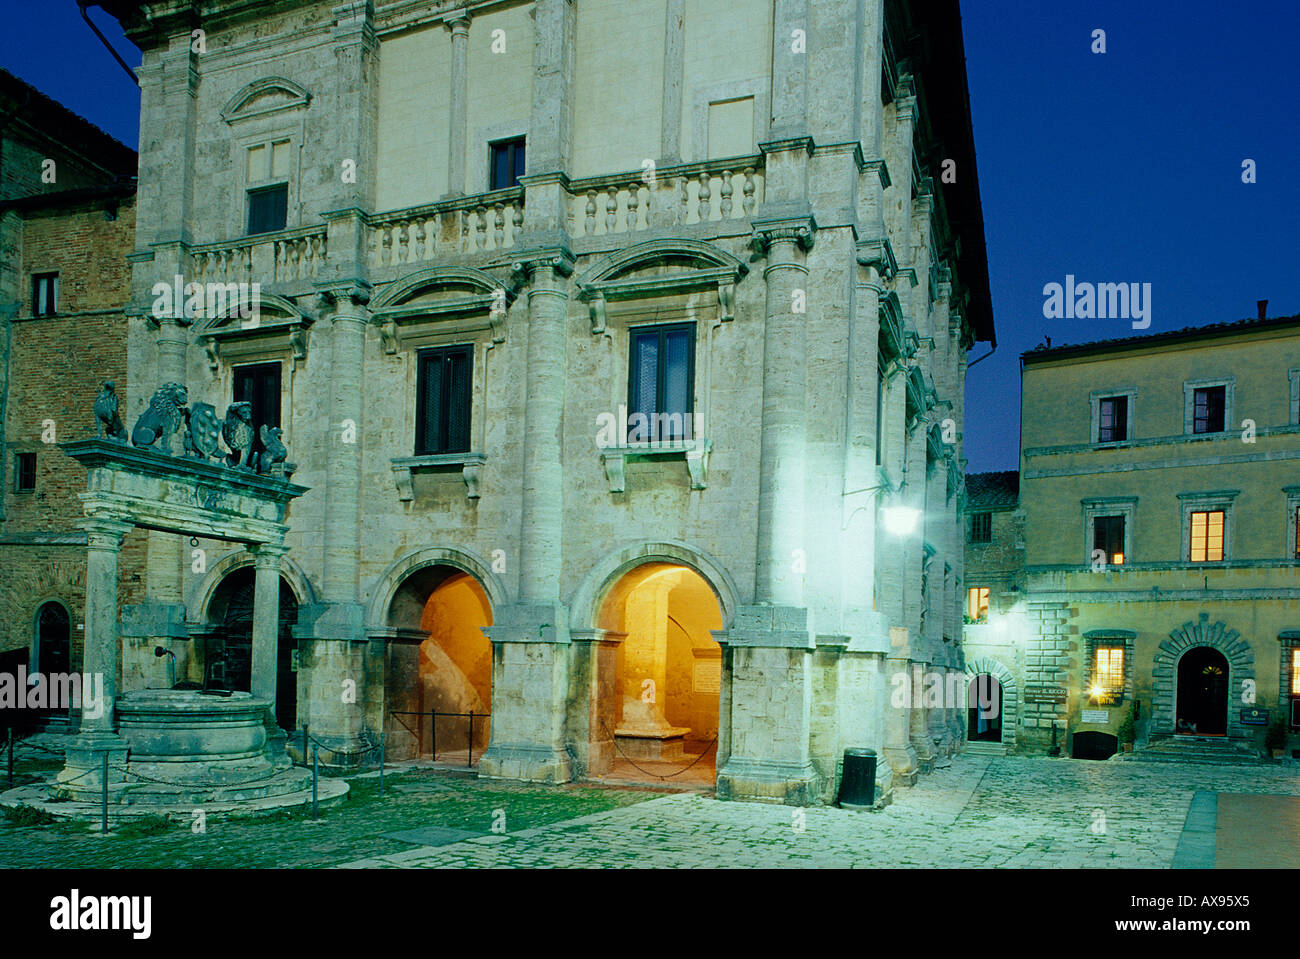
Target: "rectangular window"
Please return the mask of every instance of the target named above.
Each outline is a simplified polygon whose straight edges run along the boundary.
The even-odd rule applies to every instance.
[[[265,450],[260,437],[260,430],[263,425],[272,428],[281,426],[281,363],[267,363],[235,367],[233,371],[234,383],[233,393],[235,402],[247,402],[251,404],[251,420],[255,432],[252,453],[259,454]]]
[[[1300,647],[1293,647],[1291,650],[1291,656],[1290,671],[1291,675],[1290,682],[1290,694],[1294,697],[1300,697]]]
[[[278,184],[277,185],[248,190],[248,235],[257,235],[284,230],[287,223],[288,184]]]
[[[1190,562],[1215,562],[1224,560],[1224,548],[1225,512],[1221,510],[1215,511],[1196,511],[1190,513]]]
[[[673,324],[631,329],[628,442],[683,440],[695,436],[691,427],[694,363],[694,324]]]
[[[1105,563],[1112,565],[1123,565],[1125,561],[1124,526],[1125,517],[1121,515],[1110,515],[1108,516],[1096,516],[1093,520],[1093,551],[1101,550],[1105,555]]]
[[[1097,442],[1111,442],[1124,440],[1128,438],[1127,425],[1127,396],[1102,398],[1099,402],[1099,424]]]
[[[966,615],[973,622],[983,622],[987,621],[989,607],[990,587],[975,587],[967,590],[967,606]]]
[[[490,190],[496,190],[516,187],[519,183],[519,177],[525,174],[525,137],[520,137],[490,143]]]
[[[57,315],[58,287],[58,272],[52,273],[34,274],[32,278],[32,317],[45,317]]]
[[[1095,654],[1095,662],[1092,698],[1099,703],[1115,703],[1122,695],[1124,687],[1124,649],[1120,647],[1097,647]]]
[[[36,480],[36,453],[17,453],[15,461],[15,492],[31,492],[35,490]]]
[[[416,456],[469,452],[473,346],[464,345],[419,351],[418,355]]]
[[[992,514],[988,512],[972,513],[971,522],[971,543],[990,543],[992,530]]]
[[[1193,403],[1193,432],[1197,434],[1223,432],[1225,427],[1226,389],[1225,385],[1195,389]]]
[[[1300,507],[1296,507],[1294,519],[1295,521],[1296,539],[1293,545],[1294,558],[1300,559]]]

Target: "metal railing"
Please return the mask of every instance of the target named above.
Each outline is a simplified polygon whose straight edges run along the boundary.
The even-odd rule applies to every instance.
[[[469,718],[467,740],[468,753],[466,767],[472,769],[474,720],[476,716],[480,719],[490,719],[490,713],[477,713],[472,710],[467,713],[436,711],[421,712],[411,711],[391,711],[390,715],[394,717],[401,716],[431,716],[431,735],[430,739],[431,753],[431,760],[436,762],[437,744],[437,728],[436,723],[439,716],[450,718]],[[399,719],[398,722],[419,741],[421,737],[418,731],[412,729]]]

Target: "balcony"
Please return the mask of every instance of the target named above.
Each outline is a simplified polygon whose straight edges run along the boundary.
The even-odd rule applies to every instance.
[[[629,242],[631,234],[659,231],[700,238],[748,233],[748,221],[764,200],[763,156],[757,155],[585,178],[569,182],[563,201],[569,235],[578,254],[604,251]],[[464,263],[498,256],[516,247],[526,224],[524,186],[465,197],[453,198],[398,210],[362,215],[364,261],[373,281],[384,282],[434,263]],[[189,249],[189,278],[197,282],[258,283],[290,296],[310,292],[315,281],[331,277],[330,236],[333,222],[194,246]]]

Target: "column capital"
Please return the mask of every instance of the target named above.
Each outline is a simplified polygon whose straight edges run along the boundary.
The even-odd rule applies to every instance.
[[[88,548],[116,551],[120,549],[123,538],[136,525],[124,518],[110,515],[97,514],[88,516],[79,523],[80,527],[86,531],[88,539]]]
[[[335,283],[317,284],[317,296],[319,307],[322,311],[333,311],[336,315],[350,307],[359,309],[367,306],[371,298],[371,288],[367,282],[357,279],[351,279]]]
[[[806,251],[812,248],[817,227],[814,217],[810,214],[787,217],[757,219],[753,221],[753,230],[752,241],[759,250],[766,252],[778,243],[789,242]]]
[[[511,269],[521,284],[534,281],[539,270],[552,270],[561,277],[567,278],[574,272],[575,256],[569,249],[561,247],[556,248],[528,251],[514,258]]]
[[[282,557],[289,551],[289,547],[282,543],[257,543],[248,545],[248,551],[254,558],[254,568],[279,568]]]
[[[460,8],[448,12],[443,15],[443,25],[454,37],[468,37],[472,14],[468,8]]]

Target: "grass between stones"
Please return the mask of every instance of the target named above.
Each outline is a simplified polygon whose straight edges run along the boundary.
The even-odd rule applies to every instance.
[[[312,821],[310,807],[265,815],[208,818],[200,832],[197,812],[190,825],[172,823],[154,815],[118,826],[106,836],[99,834],[97,824],[57,821],[27,810],[4,809],[0,822],[0,868],[305,868],[322,867],[414,849],[415,845],[386,837],[389,833],[429,826],[448,827],[490,836],[504,828],[506,835],[646,801],[664,793],[573,785],[549,786],[482,780],[462,772],[424,769],[386,775],[384,796],[375,777],[348,778],[351,789],[343,804],[320,811],[320,820]]]

